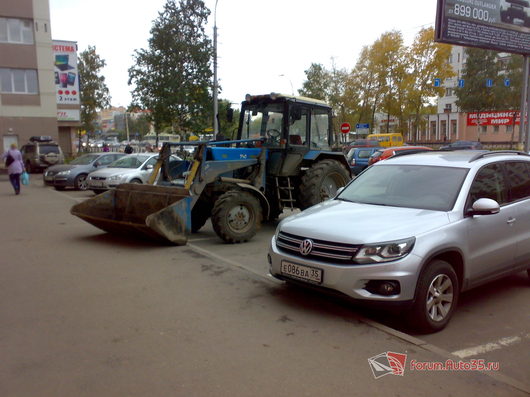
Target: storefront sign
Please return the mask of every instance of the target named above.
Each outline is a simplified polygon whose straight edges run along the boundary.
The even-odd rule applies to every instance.
[[[519,126],[520,118],[520,112],[516,111],[499,111],[497,112],[491,112],[469,113],[467,115],[467,126],[475,126],[479,124],[483,126],[498,126],[502,125],[505,126],[514,124],[514,116],[515,118],[515,124]]]
[[[80,121],[80,110],[78,109],[61,109],[57,111],[57,120],[60,121]]]

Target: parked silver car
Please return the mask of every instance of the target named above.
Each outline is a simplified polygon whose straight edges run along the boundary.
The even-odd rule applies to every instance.
[[[114,188],[118,185],[124,183],[147,183],[158,158],[158,154],[141,153],[143,154],[133,154],[125,156],[112,163],[104,169],[95,171],[89,174],[88,179],[88,189],[93,190],[97,194],[109,189]],[[176,156],[171,156],[170,160],[181,160]]]
[[[64,164],[51,166],[46,169],[43,174],[43,180],[46,185],[54,186],[58,190],[62,190],[68,187],[80,190],[86,190],[88,186],[87,177],[90,172],[103,168],[125,155],[124,153],[104,152],[106,153],[93,153],[85,154],[73,160],[68,164]]]
[[[407,309],[410,320],[420,331],[431,332],[444,328],[452,315],[461,292],[495,279],[524,270],[530,271],[530,156],[521,152],[456,151],[452,152],[428,152],[398,157],[374,164],[350,183],[336,197],[282,221],[271,241],[268,258],[272,275],[280,279],[334,291],[367,303]]]

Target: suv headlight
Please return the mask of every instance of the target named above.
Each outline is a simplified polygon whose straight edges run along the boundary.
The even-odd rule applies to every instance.
[[[402,258],[409,254],[413,247],[415,242],[415,237],[411,237],[411,238],[395,241],[372,244],[367,244],[362,246],[353,258],[355,262],[364,264],[373,263],[378,263],[394,261]]]

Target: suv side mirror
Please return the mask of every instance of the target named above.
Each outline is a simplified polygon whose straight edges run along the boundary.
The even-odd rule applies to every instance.
[[[494,200],[486,198],[480,198],[473,203],[472,208],[467,211],[467,215],[473,216],[478,215],[491,215],[496,214],[500,212],[500,207],[498,203]]]
[[[149,164],[145,166],[146,170],[152,170],[154,168],[152,164]]]

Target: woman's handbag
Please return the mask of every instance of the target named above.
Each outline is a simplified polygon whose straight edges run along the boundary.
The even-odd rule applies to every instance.
[[[24,171],[21,176],[21,183],[24,185],[29,185],[29,174],[25,171]]]

